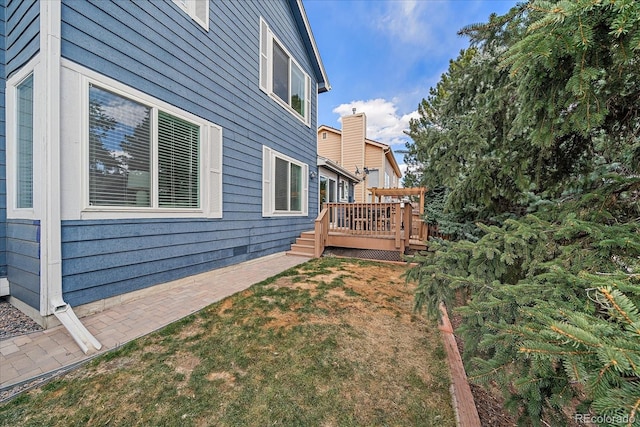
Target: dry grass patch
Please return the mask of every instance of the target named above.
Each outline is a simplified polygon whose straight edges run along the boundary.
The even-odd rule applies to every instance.
[[[211,306],[156,333],[136,341],[63,378],[0,407],[0,425],[93,425],[293,426],[456,425],[450,403],[448,369],[436,324],[412,312],[414,287],[400,277],[406,267],[358,260],[321,259],[311,261]]]

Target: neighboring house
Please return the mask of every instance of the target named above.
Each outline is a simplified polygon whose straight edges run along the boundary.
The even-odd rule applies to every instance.
[[[0,194],[0,272],[3,294],[10,294],[10,301],[45,326],[50,325],[54,313],[76,339],[86,343],[71,307],[80,315],[118,301],[121,295],[168,281],[286,250],[301,231],[312,228],[318,212],[318,185],[309,185],[309,176],[317,173],[317,95],[330,88],[301,0],[245,1],[176,0],[152,1],[0,0],[3,90],[0,131],[0,150],[6,165],[6,194]]]
[[[317,164],[319,168],[319,203],[321,208],[323,203],[328,202],[354,202],[354,191],[355,185],[361,181],[356,175],[350,172],[335,162],[319,155]]]
[[[353,201],[362,203],[371,201],[371,193],[368,188],[398,188],[402,174],[390,146],[367,138],[366,133],[366,115],[362,113],[354,114],[341,117],[342,125],[342,130],[338,130],[325,125],[319,126],[317,135],[318,141],[318,154],[335,162],[355,175],[362,180],[355,188]]]

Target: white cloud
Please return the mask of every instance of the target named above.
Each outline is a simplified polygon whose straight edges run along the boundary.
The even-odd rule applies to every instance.
[[[406,142],[411,139],[404,132],[409,130],[409,123],[412,118],[418,118],[419,114],[417,110],[401,115],[397,113],[397,99],[390,101],[380,98],[365,101],[361,100],[339,105],[332,111],[341,116],[353,114],[354,107],[357,113],[365,113],[367,129],[366,134],[367,138],[384,143],[391,146],[403,175],[407,169],[407,165],[403,163],[404,154],[398,151],[406,149]]]
[[[133,101],[113,95],[109,95],[109,98],[106,98],[101,106],[103,113],[113,119],[119,124],[128,128],[134,128],[140,125],[149,114],[149,108],[143,105]]]
[[[381,98],[366,101],[360,100],[340,105],[332,110],[341,116],[352,114],[355,107],[357,113],[365,113],[367,126],[367,138],[387,144],[396,149],[404,148],[406,141],[410,139],[404,132],[409,130],[409,125],[410,119],[419,117],[417,110],[407,114],[398,114],[396,100],[389,101]]]
[[[418,44],[424,41],[425,31],[429,29],[425,21],[421,21],[421,10],[426,2],[419,3],[415,0],[409,1],[394,1],[386,3],[387,7],[379,18],[376,24],[379,29],[387,31],[391,37],[396,38],[401,42],[405,43]]]

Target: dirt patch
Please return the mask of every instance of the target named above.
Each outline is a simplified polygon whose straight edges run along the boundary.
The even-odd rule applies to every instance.
[[[197,336],[205,332],[204,327],[204,320],[200,318],[196,318],[192,324],[190,328],[185,328],[181,331],[179,335],[179,339],[183,340]]]
[[[285,288],[303,290],[314,290],[317,288],[318,282],[314,280],[303,281],[301,280],[297,281],[289,277],[285,277],[279,279],[275,282],[265,287],[265,289],[277,290],[278,289]],[[338,275],[336,273],[336,278]]]
[[[229,313],[231,310],[233,306],[233,301],[231,298],[227,298],[221,303],[218,309],[218,314],[222,316]]]
[[[144,349],[144,353],[149,354],[157,354],[165,351],[166,349],[162,346],[158,344],[148,344]]]
[[[168,359],[167,359],[166,364],[173,368],[176,373],[182,376],[182,380],[176,380],[175,387],[179,395],[187,396],[194,398],[195,396],[193,391],[188,387],[189,381],[195,368],[202,362],[198,357],[186,352],[177,352],[177,353]]]
[[[278,309],[269,312],[266,317],[271,319],[265,324],[265,328],[275,329],[279,328],[283,328],[288,329],[301,323],[299,316],[295,313],[289,312],[283,312]]]
[[[184,375],[187,377],[187,381],[193,371],[201,362],[200,358],[189,353],[183,352],[179,352],[167,360],[167,364],[172,367],[173,367],[176,372]]]
[[[206,377],[208,380],[213,382],[220,381],[224,386],[229,388],[234,387],[236,379],[235,375],[231,373],[227,372],[211,372]]]

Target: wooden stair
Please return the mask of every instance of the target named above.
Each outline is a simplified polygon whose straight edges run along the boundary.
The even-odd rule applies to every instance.
[[[313,258],[315,254],[315,231],[304,231],[299,238],[297,238],[295,243],[291,245],[291,250],[286,252],[287,255],[305,256],[306,257]]]

